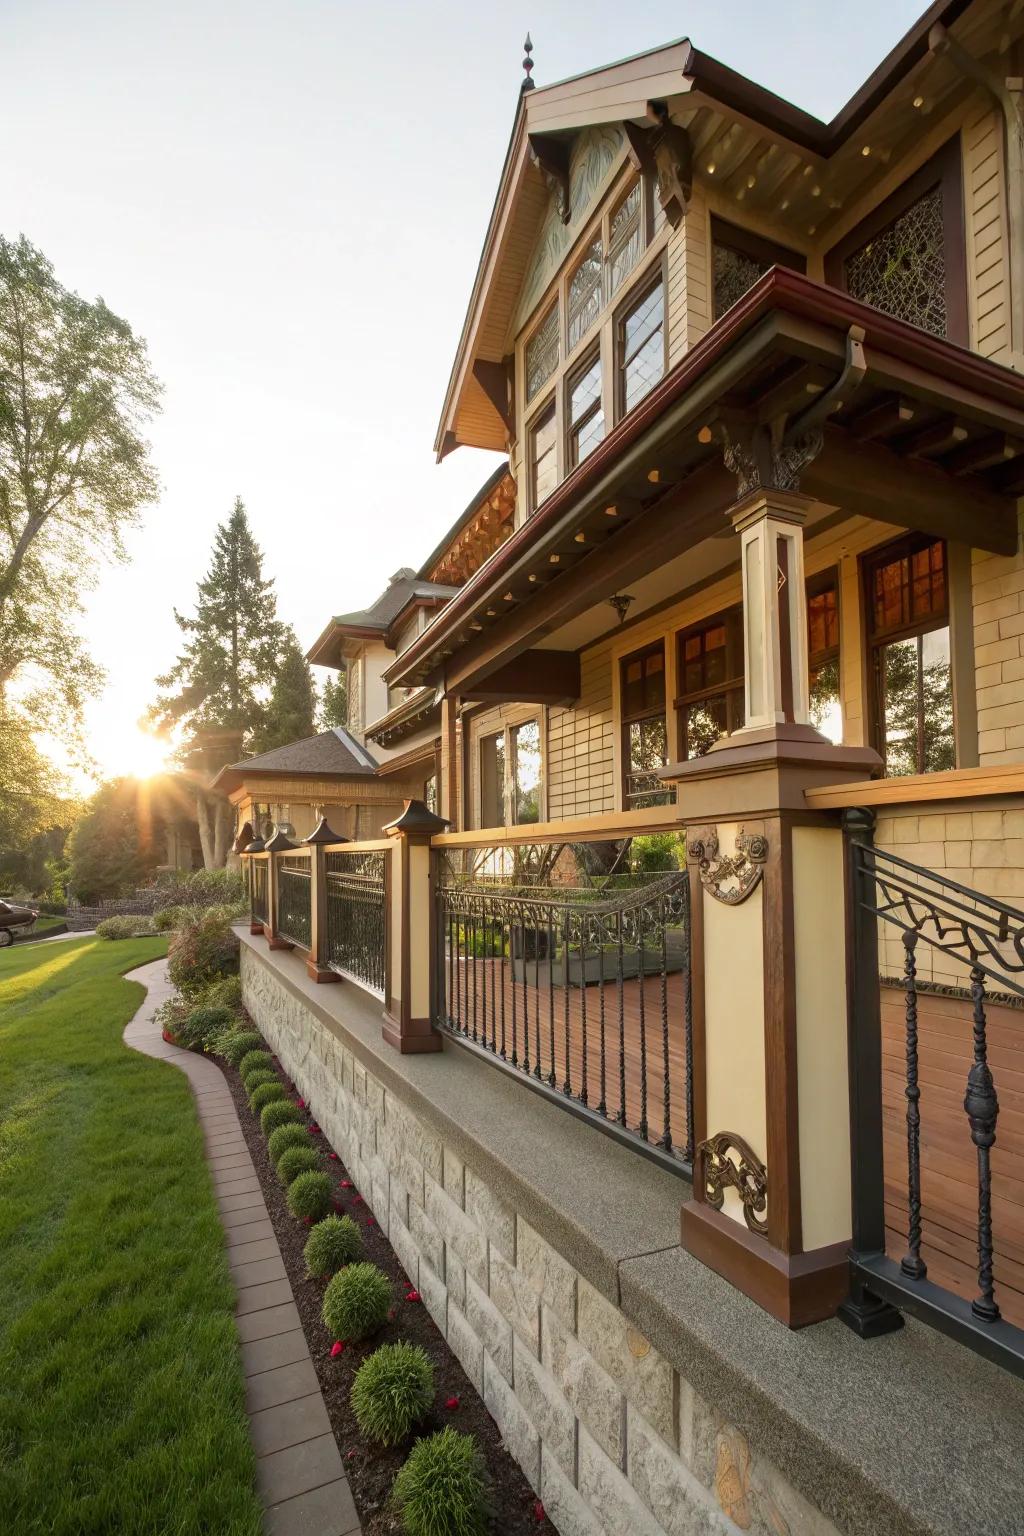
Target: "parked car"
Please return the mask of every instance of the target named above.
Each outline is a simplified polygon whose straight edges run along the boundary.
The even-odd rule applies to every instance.
[[[38,916],[38,911],[0,899],[0,947],[6,947],[14,943],[14,930],[18,928],[31,928]]]

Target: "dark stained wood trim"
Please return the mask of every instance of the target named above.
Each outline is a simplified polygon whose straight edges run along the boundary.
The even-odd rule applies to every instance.
[[[581,688],[579,652],[531,649],[518,655],[488,674],[484,682],[464,687],[461,696],[474,702],[490,704],[509,702],[528,704],[569,706],[579,699]]]
[[[773,1249],[764,1239],[712,1207],[695,1200],[681,1207],[681,1243],[692,1255],[725,1278],[789,1328],[797,1329],[833,1316],[849,1291],[849,1240],[808,1252],[788,1255]]]
[[[472,368],[473,375],[498,415],[510,436],[514,435],[515,429],[514,413],[509,399],[508,371],[504,363],[475,359]]]
[[[691,929],[691,969],[690,973],[691,1005],[693,1135],[694,1149],[707,1138],[706,1027],[705,984],[704,892],[696,865],[689,865],[689,882]],[[694,1198],[703,1202],[705,1192],[694,1183]]]
[[[764,822],[770,849],[763,873],[764,1033],[768,1187],[767,1236],[771,1244],[786,1254],[797,1253],[802,1248],[796,1003],[792,849],[791,825],[785,815]]]

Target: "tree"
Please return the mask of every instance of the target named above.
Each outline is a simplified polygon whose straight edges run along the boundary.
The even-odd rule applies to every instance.
[[[262,725],[253,735],[252,750],[260,753],[312,735],[316,728],[316,691],[311,672],[293,630],[289,627],[284,630],[276,674]]]
[[[321,718],[324,728],[345,727],[348,722],[347,673],[343,670],[338,673],[336,678],[328,676],[323,685],[321,700]]]
[[[76,897],[87,904],[94,904],[135,888],[152,874],[161,856],[160,824],[153,814],[148,786],[132,778],[122,778],[102,784],[91,799],[84,814],[74,827],[68,844],[69,884]]]
[[[97,688],[101,674],[88,657],[76,627],[83,591],[90,585],[99,553],[123,558],[122,532],[137,523],[140,507],[155,496],[157,485],[142,427],[158,407],[160,388],[149,367],[145,343],[98,298],[91,303],[60,285],[48,260],[23,237],[13,243],[0,236],[0,704],[19,673],[45,680],[51,694],[37,692],[20,706],[33,726],[42,725],[57,699],[76,717],[84,694]]]
[[[69,827],[76,813],[74,802],[66,796],[66,788],[34,743],[29,722],[20,714],[6,708],[0,702],[0,880],[6,885],[16,883],[34,892],[39,888],[38,880],[41,861],[49,850],[48,835],[52,829]]]

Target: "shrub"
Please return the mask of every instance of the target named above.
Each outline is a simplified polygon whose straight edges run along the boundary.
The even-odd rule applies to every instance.
[[[217,979],[208,985],[202,993],[202,1004],[206,1006],[226,1008],[232,1015],[240,1014],[242,1006],[241,981],[239,975],[229,975]]]
[[[153,928],[158,932],[163,932],[175,929],[180,926],[183,918],[183,909],[179,907],[166,907],[155,912],[152,919]]]
[[[260,1113],[260,1124],[264,1135],[269,1137],[274,1130],[289,1123],[303,1124],[303,1115],[296,1105],[285,1099],[281,1099],[265,1106]]]
[[[197,998],[212,981],[238,971],[239,939],[223,917],[213,913],[203,913],[197,921],[184,924],[172,937],[168,954],[168,975],[172,983],[184,996]]]
[[[260,1114],[264,1108],[275,1102],[286,1101],[285,1089],[278,1079],[271,1082],[264,1082],[253,1088],[246,1084],[250,1106],[254,1114]]]
[[[291,1148],[300,1147],[308,1148],[310,1139],[305,1126],[299,1123],[286,1123],[273,1130],[268,1139],[268,1151],[272,1162],[276,1167],[284,1153]]]
[[[327,1215],[331,1205],[331,1182],[329,1176],[324,1172],[307,1171],[299,1173],[288,1186],[287,1204],[292,1214],[301,1219],[308,1219],[315,1222]]]
[[[175,995],[169,998],[157,1008],[153,1019],[159,1026],[162,1032],[167,1032],[177,1038],[187,1016],[189,1012],[189,1007],[182,999]]]
[[[488,1524],[487,1478],[483,1456],[474,1438],[447,1427],[441,1431],[418,1441],[400,1470],[394,1485],[395,1498],[400,1510],[404,1529],[411,1536],[483,1536]]]
[[[221,1053],[231,1065],[238,1067],[241,1061],[250,1051],[262,1049],[264,1043],[261,1036],[255,1031],[242,1029],[232,1032],[223,1038],[220,1045]]]
[[[405,1439],[414,1425],[428,1414],[434,1395],[434,1371],[428,1356],[420,1346],[400,1342],[379,1347],[360,1367],[355,1376],[350,1401],[361,1432],[369,1439],[387,1446],[393,1446]]]
[[[334,1339],[356,1341],[377,1332],[386,1321],[392,1298],[391,1286],[383,1272],[371,1262],[349,1264],[331,1279],[324,1294],[322,1315],[327,1328]]]
[[[260,1070],[272,1069],[273,1063],[273,1057],[270,1052],[261,1048],[248,1051],[238,1063],[238,1069],[243,1082],[245,1084],[250,1073]]]
[[[122,940],[152,934],[154,930],[150,918],[143,916],[131,916],[115,915],[100,921],[95,930],[98,937],[108,940]]]
[[[331,1215],[322,1220],[311,1233],[305,1245],[304,1256],[308,1273],[316,1278],[328,1278],[346,1265],[358,1259],[362,1246],[360,1230],[350,1216],[339,1217]],[[281,1161],[291,1153],[287,1151],[282,1157]]]
[[[250,1073],[246,1079],[245,1088],[251,1104],[251,1097],[257,1088],[267,1083],[279,1083],[280,1080],[276,1072],[269,1068],[264,1068]]]
[[[175,1027],[175,1033],[181,1044],[193,1049],[207,1050],[220,1037],[231,1020],[231,1016],[226,1010],[213,1008],[199,1008],[190,1010],[186,1015],[181,1024]]]
[[[174,873],[159,880],[161,892],[160,907],[178,906],[202,909],[219,904],[234,904],[242,902],[245,897],[245,880],[241,873],[224,869],[205,870],[191,872],[184,880]]]
[[[301,1174],[315,1170],[319,1167],[319,1158],[314,1149],[308,1145],[309,1138],[306,1136],[307,1146],[292,1146],[282,1154],[276,1165],[278,1176],[285,1185],[289,1185]]]

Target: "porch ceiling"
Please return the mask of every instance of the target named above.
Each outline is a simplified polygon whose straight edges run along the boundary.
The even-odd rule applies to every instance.
[[[454,693],[544,638],[599,601],[720,532],[738,490],[722,459],[725,435],[793,423],[836,382],[843,370],[852,326],[863,336],[865,372],[858,386],[833,402],[822,450],[802,474],[801,489],[825,502],[906,528],[926,531],[999,553],[1013,553],[1017,539],[1016,495],[1024,493],[1024,377],[786,269],[773,268],[738,302],[488,560],[385,674],[390,685],[441,682]]]

